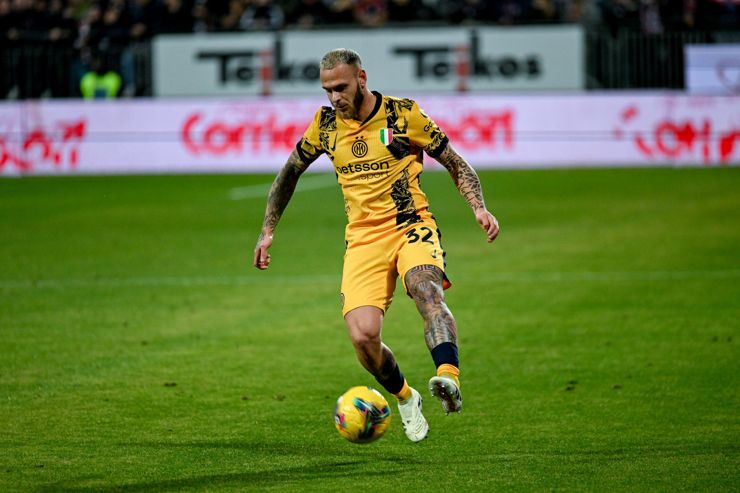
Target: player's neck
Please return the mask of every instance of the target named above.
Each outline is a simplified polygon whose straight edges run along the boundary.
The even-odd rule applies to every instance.
[[[364,122],[372,112],[376,104],[376,100],[377,96],[373,93],[365,88],[363,101],[358,112],[357,120],[360,122]]]

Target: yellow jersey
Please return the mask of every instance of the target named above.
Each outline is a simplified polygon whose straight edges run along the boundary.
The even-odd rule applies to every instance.
[[[365,121],[343,120],[332,107],[321,107],[296,147],[299,156],[308,165],[323,153],[327,154],[332,163],[345,200],[345,210],[348,220],[345,237],[349,245],[369,243],[391,231],[399,230],[430,216],[426,195],[420,189],[420,176],[423,166],[423,150],[432,157],[438,157],[448,145],[448,138],[440,129],[419,107],[416,101],[385,96],[373,91],[377,98],[374,109]]]

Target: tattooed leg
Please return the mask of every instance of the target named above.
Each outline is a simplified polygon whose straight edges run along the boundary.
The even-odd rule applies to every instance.
[[[415,301],[418,309],[425,321],[425,339],[437,369],[436,375],[430,379],[428,388],[433,396],[440,400],[443,410],[447,415],[451,412],[460,412],[462,408],[462,398],[460,393],[459,368],[459,362],[457,350],[457,330],[455,321],[444,300],[442,283],[444,275],[441,269],[432,265],[422,265],[413,268],[407,272],[404,278],[408,290]]]
[[[424,320],[425,327],[425,340],[430,351],[439,345],[446,342],[457,345],[457,327],[453,316],[444,300],[444,294],[442,285],[444,274],[440,268],[432,265],[420,265],[409,270],[406,274],[404,279],[408,292],[414,300],[419,311]]]

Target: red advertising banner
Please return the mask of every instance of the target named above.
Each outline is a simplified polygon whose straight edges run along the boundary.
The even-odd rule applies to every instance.
[[[0,104],[0,175],[57,174],[275,172],[283,164],[318,108],[328,101],[318,98],[258,98],[225,100],[148,100],[87,102],[57,101]],[[418,100],[421,106],[442,128],[462,155],[478,168],[534,168],[588,166],[717,166],[740,165],[740,97],[620,93],[616,95],[510,96],[426,96]],[[310,168],[324,171],[332,169],[328,160],[322,158]]]

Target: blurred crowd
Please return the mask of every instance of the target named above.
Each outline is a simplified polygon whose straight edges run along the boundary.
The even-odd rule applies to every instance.
[[[665,29],[738,29],[739,0],[383,0],[0,0],[0,43],[35,42],[67,43],[77,48],[124,44],[147,39],[159,33],[238,32],[338,25],[372,27],[413,23],[426,24],[451,24],[484,23],[503,25],[535,23],[582,23],[591,28],[600,27],[613,30],[634,29],[648,34],[661,32]]]
[[[385,26],[508,25],[560,23],[580,23],[590,31],[597,30],[617,36],[624,31],[644,34],[652,38],[667,31],[686,30],[740,30],[740,0],[0,0],[0,98],[66,97],[92,94],[96,97],[134,96],[152,94],[147,40],[158,34],[176,33],[241,32],[341,27],[368,28]]]

